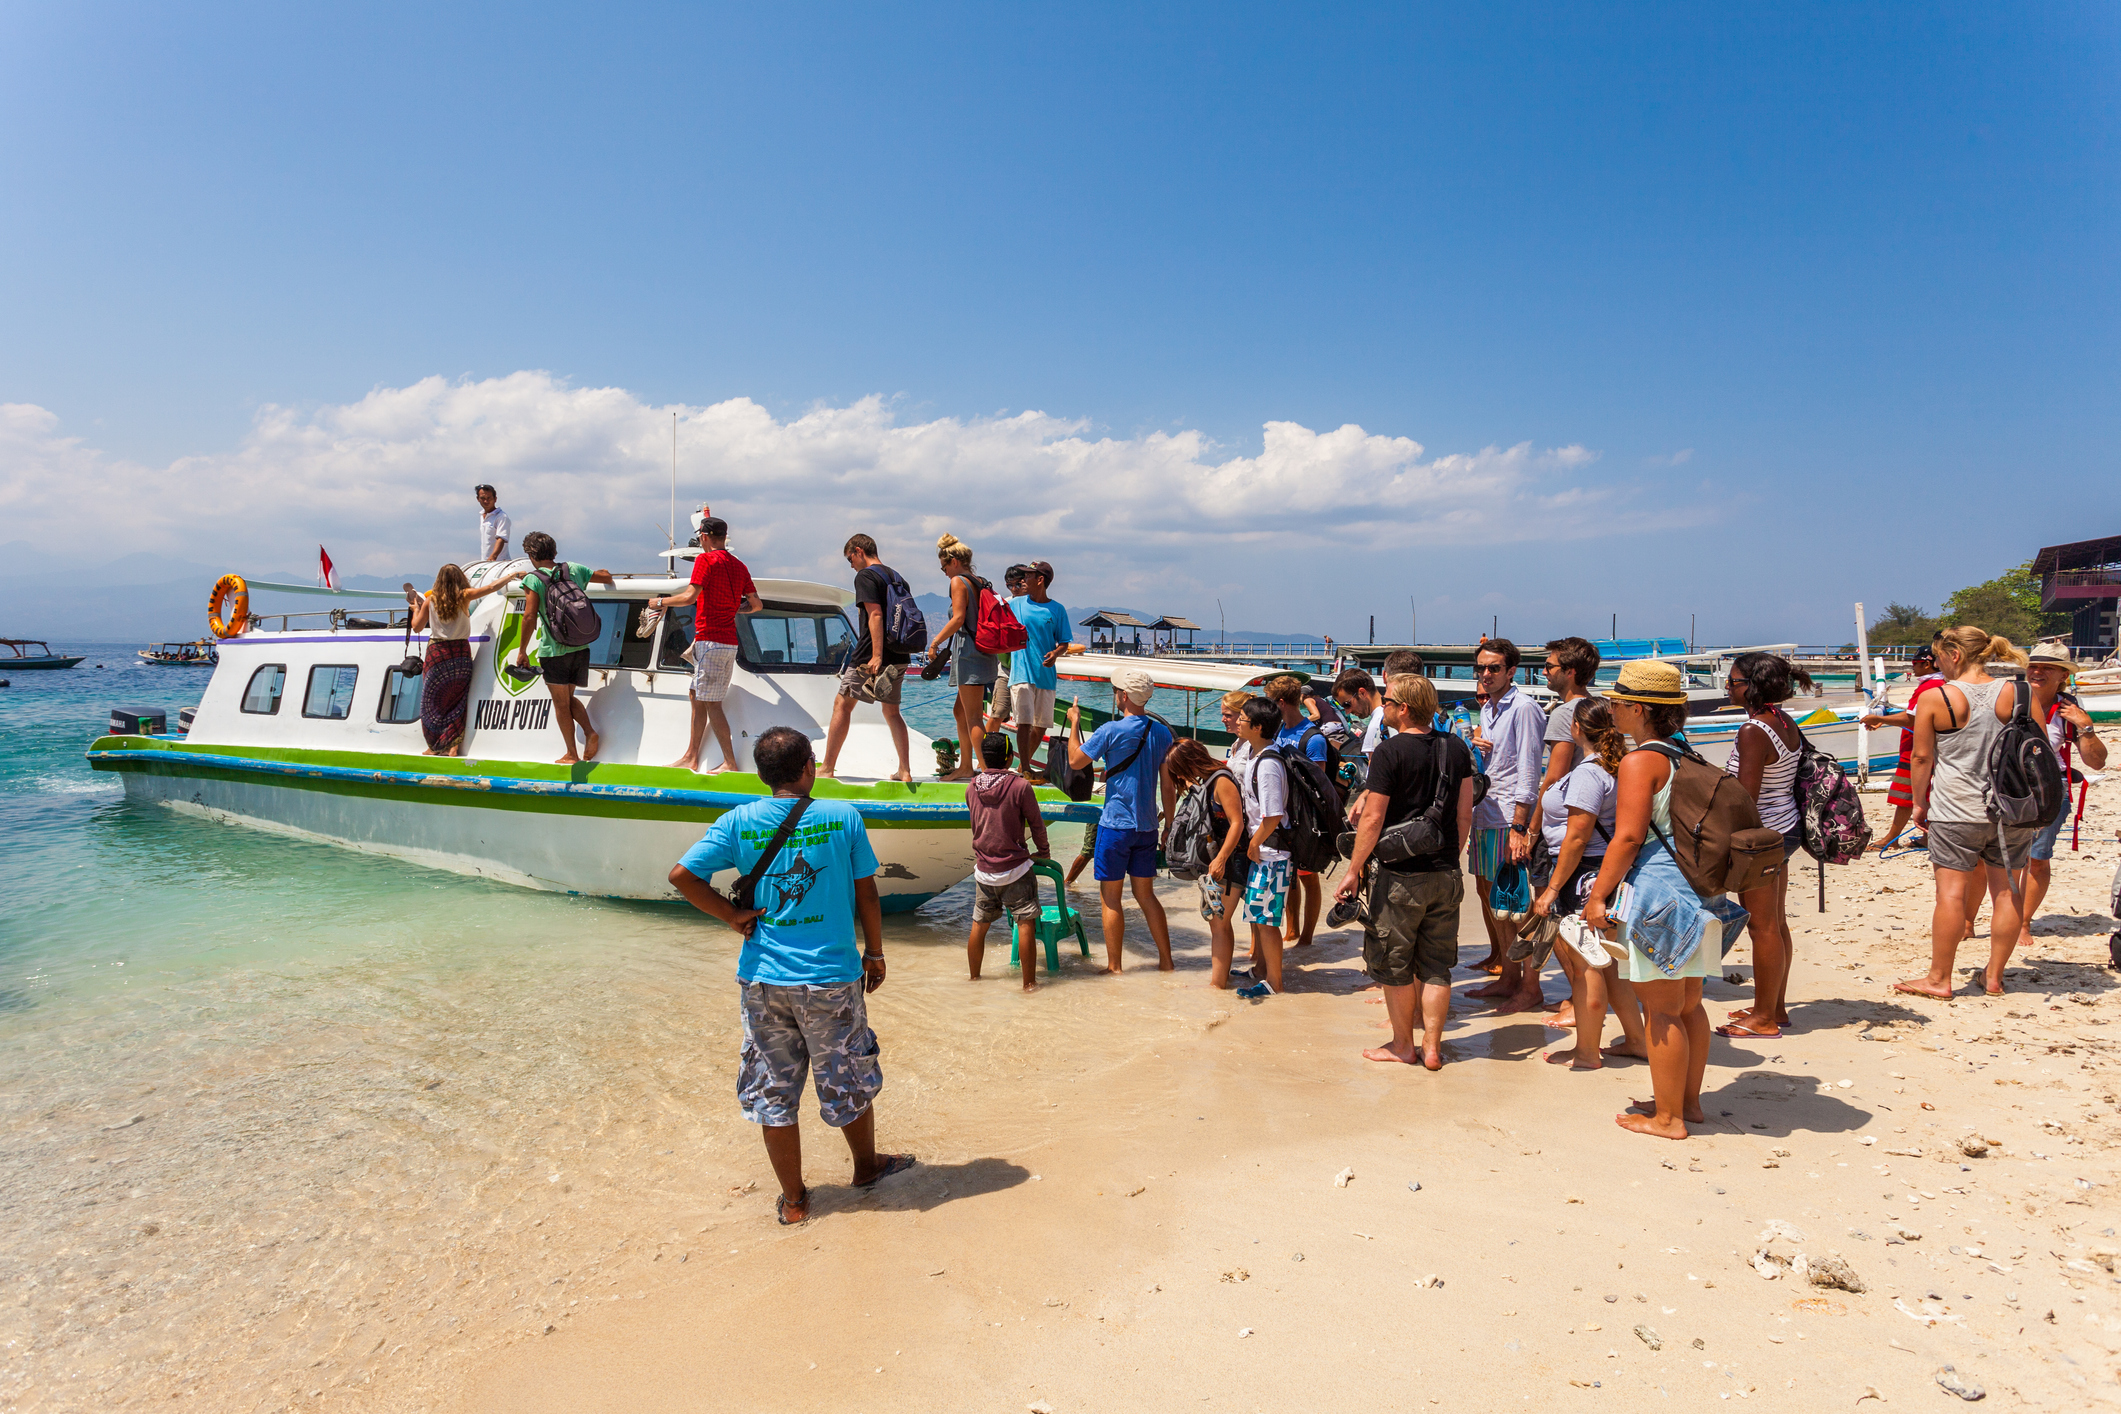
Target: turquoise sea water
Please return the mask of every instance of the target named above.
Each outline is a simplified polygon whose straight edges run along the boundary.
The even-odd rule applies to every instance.
[[[514,1264],[568,1230],[589,1247],[639,1230],[629,1206],[643,1194],[682,1206],[700,1202],[698,1167],[756,1157],[724,1086],[734,1056],[733,937],[684,907],[537,893],[127,802],[116,777],[90,772],[82,756],[115,707],[177,710],[199,700],[210,671],[143,665],[134,644],[92,644],[77,670],[13,673],[0,695],[0,1214],[11,1235],[0,1255],[0,1407],[103,1408],[215,1380],[221,1408],[273,1408],[300,1392],[313,1360],[344,1361],[362,1322],[387,1324],[392,1345],[420,1326],[429,1358],[445,1360],[472,1295],[437,1307],[434,1294]],[[890,1000],[901,1034],[920,1031],[932,1002],[962,1030],[962,944],[967,904],[959,888],[886,926],[912,958]],[[952,735],[946,686],[907,685],[907,718],[928,735]],[[553,1207],[590,1191],[583,1167],[595,1155],[608,1213]],[[537,1236],[504,1241],[506,1224],[535,1211]],[[427,1304],[417,1318],[394,1310],[410,1290]]]

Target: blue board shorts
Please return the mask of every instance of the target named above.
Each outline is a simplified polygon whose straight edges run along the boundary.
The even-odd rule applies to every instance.
[[[1124,878],[1152,878],[1156,875],[1157,834],[1155,830],[1123,830],[1099,827],[1093,857],[1093,877],[1100,882],[1116,881]]]

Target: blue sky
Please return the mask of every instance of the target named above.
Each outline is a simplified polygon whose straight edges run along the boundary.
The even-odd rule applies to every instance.
[[[1114,599],[1199,616],[1220,596],[1252,627],[1354,633],[1370,611],[1396,623],[1412,593],[1431,641],[1503,622],[1523,637],[1621,626],[1726,641],[1844,636],[1850,599],[1935,601],[2053,541],[2121,530],[2115,483],[2117,12],[2097,6],[1391,7],[562,7],[10,6],[0,30],[0,402],[33,409],[0,444],[0,506],[30,543],[85,548],[92,524],[47,484],[253,475],[258,498],[316,480],[301,523],[153,504],[124,526],[129,539],[300,562],[277,548],[335,535],[371,568],[430,548],[407,518],[459,517],[461,444],[408,472],[369,398],[438,377],[469,388],[540,370],[550,391],[624,389],[640,426],[748,398],[781,429],[876,397],[894,427],[957,429],[921,476],[835,461],[804,492],[909,537],[968,524],[1009,559],[1047,549]],[[1243,517],[1209,515],[1217,468],[1270,451],[1269,422],[1419,443],[1410,465],[1527,446],[1527,481],[1437,520],[1423,500],[1355,495],[1374,458],[1312,483],[1284,468],[1234,495]],[[1033,458],[981,475],[958,433],[1033,410],[1053,421],[1044,438],[1117,445],[1108,472],[1044,481]],[[292,456],[259,419],[306,419],[312,446],[359,406],[375,474]],[[1137,508],[1097,517],[1103,473],[1134,487],[1185,477],[1188,514],[1133,543]],[[842,521],[764,530],[756,549],[789,571],[829,572]],[[508,416],[525,487],[545,415],[534,395],[465,415],[484,426]],[[644,544],[633,522],[534,506],[614,558]],[[636,471],[584,454],[630,496],[652,480],[638,430],[610,434]],[[700,492],[751,508],[751,489],[700,471]],[[1195,438],[1177,469],[1155,471],[1157,436]],[[453,487],[438,510],[418,496],[430,476]]]

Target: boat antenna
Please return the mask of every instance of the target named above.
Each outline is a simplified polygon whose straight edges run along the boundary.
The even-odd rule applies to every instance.
[[[678,413],[673,409],[672,460],[670,502],[670,521],[666,533],[671,549],[675,548],[674,532],[675,520],[675,505],[677,474],[677,449]]]

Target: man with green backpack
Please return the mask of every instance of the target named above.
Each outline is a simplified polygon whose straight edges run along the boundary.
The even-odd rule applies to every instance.
[[[555,717],[566,747],[557,764],[572,764],[595,759],[600,743],[585,706],[574,694],[588,684],[590,647],[601,635],[601,620],[584,592],[591,582],[611,586],[614,582],[610,571],[557,562],[556,540],[544,531],[527,534],[522,545],[535,568],[522,581],[524,593],[523,628],[518,637],[513,675],[527,678],[533,631],[535,656],[553,702]],[[577,720],[583,730],[583,748],[578,756],[573,732]]]

